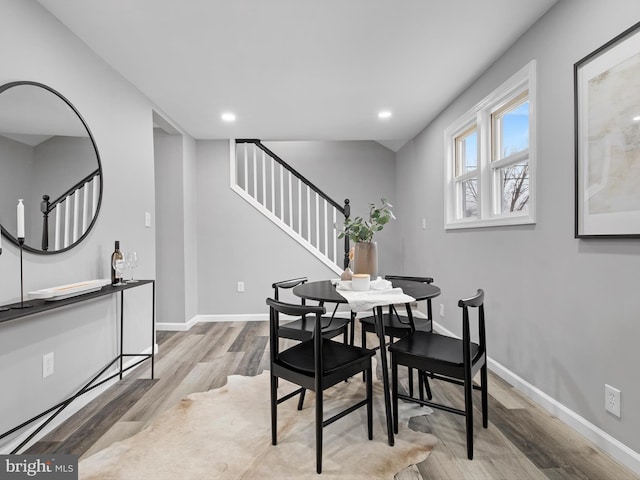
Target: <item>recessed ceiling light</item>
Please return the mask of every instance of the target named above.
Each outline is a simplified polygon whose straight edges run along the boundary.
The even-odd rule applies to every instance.
[[[236,120],[236,116],[234,113],[228,112],[226,112],[221,115],[221,119],[226,122],[233,122]]]
[[[640,115],[636,116],[634,116],[633,119],[633,121],[640,121]]]
[[[392,115],[391,111],[385,110],[378,112],[378,118],[382,119],[386,119],[391,117]]]

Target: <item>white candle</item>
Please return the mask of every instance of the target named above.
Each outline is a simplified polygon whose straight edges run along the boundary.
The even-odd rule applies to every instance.
[[[24,217],[24,210],[23,199],[19,199],[17,207],[17,238],[25,238]]]

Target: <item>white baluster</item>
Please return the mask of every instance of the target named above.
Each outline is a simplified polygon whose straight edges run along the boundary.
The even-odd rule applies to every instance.
[[[302,223],[302,194],[301,187],[303,182],[299,179],[298,180],[298,232],[302,237],[302,230],[303,232]]]
[[[284,223],[284,172],[284,168],[280,163],[279,176],[280,198],[280,218]]]
[[[257,152],[258,148],[254,143],[253,152],[253,196],[256,200],[258,199],[257,186]]]
[[[77,241],[78,237],[79,212],[79,194],[77,189],[71,196],[73,199],[73,219],[71,227],[72,229],[72,238],[74,243]]]
[[[99,188],[99,184],[98,184],[101,180],[100,175],[96,175],[91,182],[92,186],[92,198],[91,219],[95,218],[95,215],[97,210],[98,200]]]
[[[243,186],[244,190],[248,192],[248,145],[246,142],[244,145],[244,182]]]
[[[275,215],[276,211],[275,202],[275,161],[272,157],[271,162],[271,212]]]
[[[292,187],[292,175],[290,171],[288,173],[288,193],[289,215],[289,225],[292,229],[293,227],[293,208]]]
[[[67,197],[63,202],[65,211],[64,209],[65,214],[64,221],[64,236],[63,247],[65,248],[69,245],[70,217],[70,202]]]
[[[307,185],[306,190],[307,188],[307,240],[310,244],[311,242],[311,218],[310,197],[310,193],[311,189]]]
[[[315,246],[319,251],[320,241],[320,228],[319,207],[319,197],[316,191],[315,196],[315,208],[316,230],[316,239]]]
[[[54,207],[53,212],[55,216],[55,223],[54,246],[54,250],[60,250],[60,241],[61,237],[60,228],[60,224],[61,208],[59,204]]]
[[[81,190],[83,198],[82,219],[82,234],[87,231],[88,225],[88,202],[89,194],[88,190],[90,185],[89,181],[82,186]]]
[[[330,236],[333,240],[333,263],[338,263],[338,233],[336,230],[337,215],[337,211],[336,207],[333,207],[333,220],[331,223],[331,230],[334,234]]]
[[[266,154],[263,150],[262,153],[262,203],[266,208]]]
[[[324,238],[324,253],[327,257],[329,252],[328,247],[328,234],[327,221],[328,217],[327,208],[327,203],[328,203],[325,198],[324,201],[324,220],[323,224]]]

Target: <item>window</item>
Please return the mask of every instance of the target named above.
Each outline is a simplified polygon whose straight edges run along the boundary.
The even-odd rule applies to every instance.
[[[445,131],[446,189],[446,228],[464,228],[535,223],[535,61],[532,61],[520,71],[459,119]]]

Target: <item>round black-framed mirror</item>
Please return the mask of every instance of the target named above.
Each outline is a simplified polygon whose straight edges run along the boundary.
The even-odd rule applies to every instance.
[[[21,198],[24,205],[24,250],[39,254],[53,254],[68,251],[84,240],[94,226],[99,213],[103,194],[102,167],[99,152],[94,138],[85,120],[72,103],[58,91],[42,83],[31,81],[15,81],[0,86],[0,218],[1,234],[18,246],[16,205]]]

